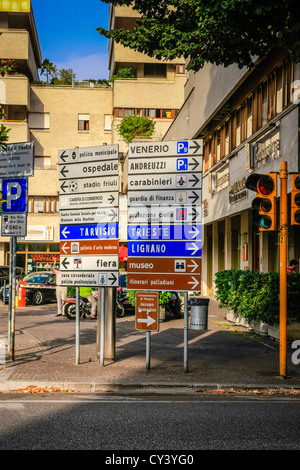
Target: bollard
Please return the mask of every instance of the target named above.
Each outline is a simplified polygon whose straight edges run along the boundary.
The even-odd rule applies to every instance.
[[[18,307],[26,307],[26,281],[19,281],[18,284],[18,298],[17,296],[18,302]]]
[[[208,309],[209,299],[203,298],[193,298],[192,301],[191,309],[190,324],[190,329],[197,330],[207,330],[208,318]]]

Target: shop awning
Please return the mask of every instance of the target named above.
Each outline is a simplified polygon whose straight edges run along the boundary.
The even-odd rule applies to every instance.
[[[122,261],[127,261],[128,252],[128,248],[124,246],[120,246],[119,249],[119,260]]]

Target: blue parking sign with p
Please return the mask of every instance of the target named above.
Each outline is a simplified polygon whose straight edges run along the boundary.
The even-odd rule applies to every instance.
[[[188,153],[189,147],[188,143],[187,141],[183,141],[181,142],[177,142],[177,153],[180,154],[184,154]]]
[[[12,178],[10,179],[2,179],[2,202],[0,199],[1,205],[1,212],[6,213],[27,213],[27,178]]]

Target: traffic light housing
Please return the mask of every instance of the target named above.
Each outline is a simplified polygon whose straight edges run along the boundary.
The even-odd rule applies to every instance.
[[[256,192],[256,196],[252,203],[253,213],[253,224],[259,227],[259,231],[273,231],[277,230],[277,214],[276,207],[277,185],[277,174],[275,173],[266,174],[266,175],[254,173],[248,177],[246,183],[246,187],[251,190]]]
[[[292,174],[292,180],[291,201],[291,225],[300,225],[300,174]]]

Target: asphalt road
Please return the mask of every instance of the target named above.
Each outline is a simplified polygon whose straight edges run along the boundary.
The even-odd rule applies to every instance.
[[[169,396],[111,396],[95,394],[88,395],[78,394],[56,394],[30,395],[7,393],[0,394],[0,450],[102,450],[101,459],[116,459],[119,451],[126,451],[126,457],[139,457],[140,461],[119,462],[135,468],[151,456],[166,455],[173,456],[190,455],[188,465],[193,465],[198,457],[192,452],[199,450],[300,450],[300,399],[292,396],[215,396],[211,395]],[[158,465],[169,464],[176,462],[153,461],[147,463]],[[151,452],[143,454],[142,450]]]

